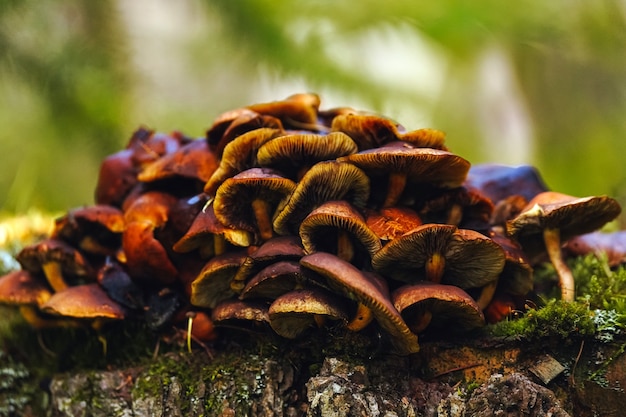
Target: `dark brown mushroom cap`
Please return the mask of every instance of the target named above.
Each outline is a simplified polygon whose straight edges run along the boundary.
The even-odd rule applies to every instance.
[[[310,328],[317,325],[319,318],[325,319],[338,320],[345,324],[348,320],[348,314],[342,302],[342,299],[331,293],[320,288],[310,288],[290,291],[280,296],[273,301],[268,310],[270,325],[277,334],[283,337],[293,339],[301,335]]]
[[[226,299],[217,304],[211,311],[211,318],[216,327],[224,327],[235,328],[246,331],[257,331],[266,330],[269,325],[268,305],[266,303],[248,300],[244,301],[237,299]]]
[[[260,166],[275,168],[287,174],[292,173],[291,177],[296,178],[299,170],[303,167],[309,167],[320,161],[331,160],[357,152],[357,146],[351,138],[342,132],[333,132],[326,135],[310,134],[296,134],[277,137],[263,144],[258,150],[257,159]]]
[[[126,312],[120,305],[109,298],[105,291],[96,283],[69,287],[62,291],[56,293],[40,308],[44,312],[50,314],[80,319],[102,319],[119,320],[124,319]]]
[[[289,198],[281,202],[273,222],[274,230],[279,234],[298,234],[299,224],[309,213],[324,202],[334,200],[345,200],[358,208],[364,208],[370,194],[370,182],[364,172],[354,165],[332,161],[326,161],[315,164],[302,178]]]
[[[309,128],[316,125],[317,119],[317,114],[320,104],[320,99],[318,95],[311,93],[302,93],[292,95],[283,100],[265,103],[260,103],[247,106],[247,108],[261,114],[273,116],[281,120],[285,127],[298,129],[303,128]]]
[[[335,287],[341,288],[344,295],[370,308],[376,320],[383,329],[391,335],[395,346],[401,353],[406,354],[417,352],[419,348],[416,335],[412,333],[386,294],[361,271],[349,263],[334,255],[322,252],[318,252],[301,258],[300,262],[303,266],[332,282]]]
[[[499,201],[516,194],[524,197],[526,201],[530,200],[540,193],[548,190],[548,189],[536,168],[528,165],[512,166],[497,164],[479,164],[471,167],[467,175],[464,185],[472,189],[476,189],[489,198],[495,204]]]
[[[416,321],[426,312],[433,316],[428,327],[445,327],[446,331],[455,332],[468,331],[484,325],[485,321],[481,310],[472,297],[460,288],[452,285],[446,285],[427,282],[422,282],[404,286],[393,291],[392,296],[393,304],[405,320],[409,327],[413,328]]]
[[[208,180],[217,168],[219,164],[218,155],[209,148],[207,141],[202,139],[192,141],[173,152],[165,155],[146,165],[137,177],[139,181],[150,182],[171,178],[181,177],[199,180],[204,183]]]
[[[521,243],[523,248],[531,254],[536,253],[536,248],[543,251],[543,229],[559,229],[562,243],[575,236],[592,232],[598,229],[608,222],[616,218],[621,213],[621,207],[617,201],[607,196],[594,196],[579,198],[555,192],[543,192],[534,197],[517,217],[507,222],[506,229],[508,235],[515,238]]]
[[[80,251],[68,244],[58,239],[49,238],[25,247],[16,255],[16,259],[24,269],[35,274],[40,273],[44,264],[51,262],[58,262],[61,266],[61,271],[65,275],[90,279],[95,279],[95,272],[92,267]]]
[[[424,148],[415,148],[395,142],[387,145],[338,158],[338,161],[349,162],[364,170],[369,176],[376,176],[387,175],[391,172],[401,172],[406,174],[409,182],[425,184],[445,188],[453,188],[458,187],[463,183],[470,166],[468,161],[459,156],[443,150]]]
[[[465,228],[476,230],[484,230],[488,229],[492,214],[494,209],[494,205],[492,201],[477,190],[462,186],[450,189],[443,189],[433,190],[431,195],[423,199],[418,197],[415,205],[413,206],[422,218],[425,223],[440,223],[453,224]]]
[[[226,180],[217,190],[213,204],[216,217],[224,225],[231,228],[245,230],[259,235],[260,231],[257,223],[256,210],[254,205],[255,199],[264,203],[268,217],[268,224],[271,229],[271,220],[278,205],[281,201],[289,197],[297,186],[293,181],[280,175],[274,170],[267,168],[253,168],[242,172]]]
[[[94,193],[94,199],[96,204],[109,205],[120,207],[128,194],[131,190],[138,182],[136,177],[137,169],[133,164],[132,159],[132,150],[128,149],[124,149],[108,156],[103,159],[100,166],[97,182]]]
[[[377,235],[369,228],[361,214],[349,203],[345,201],[329,201],[324,203],[311,212],[300,224],[299,232],[305,252],[309,254],[319,251],[334,253],[338,253],[338,233],[345,233],[352,238],[352,245],[362,247],[370,257],[381,249],[381,242]]]
[[[268,115],[263,115],[250,111],[249,112],[238,117],[234,120],[232,122],[224,132],[221,138],[215,146],[216,153],[221,157],[223,156],[224,148],[231,142],[238,137],[256,129],[266,128],[280,130],[280,131],[284,130],[281,122],[278,118]]]
[[[241,299],[276,299],[281,295],[297,288],[301,288],[308,280],[302,272],[301,267],[298,261],[279,261],[269,265],[262,269],[247,282],[239,297]]]
[[[24,270],[17,270],[0,277],[0,303],[14,305],[34,305],[38,307],[42,305],[51,297],[52,293],[46,284],[44,279],[39,279],[29,272]]]
[[[398,140],[398,133],[397,124],[391,120],[387,118],[379,116],[353,113],[338,114],[332,121],[331,130],[345,133],[353,139],[357,145],[360,151],[378,147],[392,141]]]
[[[196,279],[191,283],[191,295],[190,302],[195,306],[213,308],[222,300],[230,298],[235,294],[231,289],[231,283],[235,275],[246,255],[245,251],[228,252],[217,256],[208,261],[203,268]]]
[[[260,128],[243,134],[232,141],[225,147],[218,167],[204,186],[204,192],[210,196],[214,196],[219,186],[227,179],[245,170],[258,166],[257,158],[257,154],[259,147],[268,141],[283,134],[283,130],[268,128]]]
[[[121,244],[121,235],[125,226],[124,217],[122,211],[116,207],[109,205],[93,205],[70,210],[63,216],[55,220],[55,226],[50,237],[61,239],[89,253],[108,255],[114,254]]]
[[[414,210],[404,207],[390,207],[377,210],[370,209],[366,211],[366,222],[368,226],[378,237],[384,244],[423,224],[422,220]]]
[[[176,131],[169,133],[157,132],[143,128],[139,128],[131,137],[127,145],[127,149],[131,150],[132,154],[131,158],[133,165],[139,169],[148,164],[163,156],[174,152],[191,140],[180,132]]]
[[[222,138],[225,132],[234,121],[239,118],[248,119],[258,116],[258,113],[246,108],[236,108],[238,109],[229,110],[219,115],[213,120],[213,125],[206,131],[206,139],[209,145],[214,148]],[[221,155],[221,152],[217,154]]]
[[[609,266],[614,267],[626,263],[626,230],[611,232],[605,232],[599,231],[590,233],[575,237],[566,242],[564,248],[569,255],[577,256],[586,255],[592,253],[601,256],[606,255]]]
[[[487,237],[475,231],[464,229],[458,229],[453,225],[433,224],[427,224],[418,227],[385,245],[372,259],[372,267],[383,275],[405,282],[412,283],[426,279],[426,264],[434,253],[439,253],[445,260],[445,268],[441,277],[441,283],[455,285],[465,289],[469,288],[480,287],[496,279],[504,267],[504,254],[500,246]]]

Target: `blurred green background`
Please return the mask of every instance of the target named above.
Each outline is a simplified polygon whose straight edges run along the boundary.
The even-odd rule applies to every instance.
[[[0,0],[0,212],[19,213],[34,208],[56,211],[91,203],[101,158],[122,148],[135,128],[142,124],[162,131],[179,130],[199,138],[220,112],[248,104],[281,99],[295,92],[314,91],[322,96],[322,107],[346,106],[383,113],[411,129],[431,127],[446,131],[449,148],[474,163],[536,164],[550,188],[574,195],[610,194],[626,206],[626,4],[623,0],[417,1],[353,1],[193,0],[174,2],[165,0],[69,1]]]

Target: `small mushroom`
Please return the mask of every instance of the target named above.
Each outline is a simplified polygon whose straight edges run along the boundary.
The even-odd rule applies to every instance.
[[[72,278],[80,280],[95,280],[95,272],[81,252],[61,240],[49,238],[32,245],[23,248],[16,256],[17,261],[21,264],[22,268],[35,274],[43,271],[48,282],[53,289],[57,292],[63,290],[69,286],[67,278]]]
[[[238,137],[256,129],[266,128],[280,130],[280,131],[284,130],[281,122],[278,118],[268,115],[262,115],[247,109],[247,112],[242,114],[235,118],[225,130],[223,134],[212,148],[215,148],[216,153],[220,158],[223,156],[224,148],[231,142]]]
[[[302,272],[301,267],[298,261],[279,261],[263,268],[248,281],[242,291],[239,297],[241,299],[268,299],[273,300],[288,292],[302,287],[308,280]]]
[[[214,257],[206,263],[196,279],[191,284],[191,296],[190,301],[192,305],[199,307],[204,307],[213,308],[222,300],[232,297],[236,294],[230,287],[235,275],[246,255],[245,251],[240,250],[233,252],[228,252]]]
[[[81,207],[70,210],[63,216],[55,220],[55,225],[51,237],[63,240],[87,253],[101,255],[114,255],[121,245],[121,235],[125,226],[123,214],[121,210],[113,206],[107,205],[92,205],[94,206]]]
[[[300,223],[309,213],[324,202],[334,200],[346,200],[357,208],[364,208],[369,197],[370,187],[369,180],[363,171],[351,164],[332,161],[327,161],[318,163],[311,167],[299,182],[290,197],[280,203],[273,221],[274,230],[279,234],[284,235],[290,234],[297,235]]]
[[[567,253],[573,256],[580,256],[592,253],[598,256],[606,255],[609,266],[614,267],[626,263],[626,230],[619,230],[621,231],[607,232],[597,231],[578,236],[571,239],[566,242],[564,248]]]
[[[277,334],[286,338],[293,339],[300,336],[311,327],[318,327],[330,320],[347,323],[348,315],[342,304],[342,300],[333,294],[320,288],[311,288],[290,291],[280,296],[273,301],[268,310],[270,325]]]
[[[407,144],[399,142],[393,142],[381,147],[368,150],[338,158],[338,161],[352,163],[366,172],[372,181],[377,177],[387,177],[387,183],[386,192],[381,206],[385,208],[397,205],[408,183],[427,184],[434,187],[445,188],[452,188],[459,187],[463,182],[470,166],[468,161],[447,151],[427,148],[414,148]]]
[[[43,279],[39,279],[28,271],[22,270],[17,270],[0,277],[0,304],[4,304],[18,307],[23,318],[34,328],[41,328],[53,326],[57,324],[48,318],[42,318],[39,312],[39,308],[53,295]]]
[[[534,197],[517,217],[507,222],[506,227],[507,235],[517,239],[531,258],[545,248],[550,259],[559,277],[562,299],[566,301],[574,301],[575,295],[575,283],[572,273],[562,258],[561,249],[562,243],[577,235],[589,233],[601,227],[618,216],[621,211],[619,204],[616,200],[606,196],[599,196],[579,198],[555,192],[543,192]]]
[[[306,171],[317,162],[334,159],[357,152],[357,146],[351,138],[342,132],[335,132],[325,135],[310,134],[306,133],[280,136],[267,142],[260,147],[257,154],[257,159],[260,166],[274,168],[284,173],[293,179],[300,180]]]
[[[263,302],[246,300],[246,301],[235,299],[226,299],[217,304],[211,311],[211,318],[215,326],[240,330],[246,332],[251,332],[256,333],[266,331],[269,327],[269,322],[268,305]]]
[[[384,275],[403,282],[412,283],[422,280],[458,286],[464,289],[480,287],[495,280],[503,269],[505,261],[503,250],[489,238],[475,231],[457,228],[451,225],[427,224],[418,227],[391,241],[375,254],[372,260],[372,265],[375,270]]]
[[[258,167],[257,156],[258,149],[266,142],[285,133],[281,129],[262,128],[250,131],[238,137],[226,145],[218,167],[213,173],[205,185],[204,192],[210,197],[214,197],[220,185],[227,179],[232,177],[241,172],[251,168]]]
[[[481,309],[471,296],[457,286],[438,284],[427,282],[421,282],[415,284],[403,286],[395,290],[392,294],[392,300],[395,307],[400,313],[412,331],[417,334],[421,333],[428,327],[446,328],[446,332],[462,332],[483,326],[485,322]]]
[[[423,221],[415,211],[406,207],[390,207],[377,210],[370,209],[366,211],[366,222],[368,226],[378,237],[381,240],[383,245],[392,240],[423,224]]]
[[[378,147],[390,142],[398,140],[398,131],[397,124],[390,119],[379,116],[349,112],[344,114],[340,114],[333,118],[331,128],[332,131],[337,131],[345,133],[355,141],[360,151]]]
[[[302,93],[292,95],[283,100],[266,103],[260,103],[247,106],[247,108],[261,114],[274,116],[280,120],[286,128],[317,130],[317,114],[320,104],[320,99],[317,94],[309,93]]]
[[[223,182],[217,190],[213,204],[216,218],[227,227],[239,230],[244,230],[254,234],[256,244],[269,240],[274,234],[272,227],[272,218],[279,202],[289,197],[296,186],[294,182],[280,175],[274,170],[267,168],[253,168],[242,172]]]
[[[304,267],[327,279],[332,287],[337,289],[345,296],[363,305],[369,309],[380,326],[392,336],[393,343],[401,353],[406,354],[417,352],[419,348],[416,335],[412,333],[390,300],[388,292],[369,276],[347,262],[334,255],[322,252],[318,252],[301,258],[300,262]],[[359,320],[358,315],[350,321]]]
[[[349,203],[345,201],[329,201],[324,203],[311,212],[301,223],[299,232],[305,252],[309,254],[319,251],[333,253],[345,261],[361,263],[355,258],[356,252],[365,252],[368,265],[371,258],[381,247],[380,239],[367,225],[362,215]]]

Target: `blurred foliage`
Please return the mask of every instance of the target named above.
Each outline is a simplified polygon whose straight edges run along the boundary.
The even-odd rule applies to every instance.
[[[449,148],[473,162],[531,163],[537,165],[551,188],[575,195],[610,194],[626,204],[625,136],[626,132],[626,6],[620,0],[569,1],[524,0],[519,2],[444,0],[437,2],[398,0],[383,3],[367,0],[361,2],[240,0],[198,0],[179,3],[140,0],[131,2],[0,0],[0,90],[1,152],[4,175],[0,180],[0,209],[21,212],[33,206],[54,210],[90,203],[100,158],[122,146],[133,129],[142,122],[160,130],[179,129],[199,137],[219,112],[253,102],[280,99],[296,91],[319,91],[323,106],[346,105],[382,113],[412,128],[428,126],[447,131]]]

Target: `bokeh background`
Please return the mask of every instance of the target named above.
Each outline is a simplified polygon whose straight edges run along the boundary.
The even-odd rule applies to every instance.
[[[291,1],[257,0],[141,0],[44,2],[39,0],[0,0],[0,213],[22,213],[34,208],[53,212],[91,203],[101,158],[122,148],[139,124],[163,131],[179,130],[200,138],[219,113],[242,105],[285,98],[292,93],[310,91],[321,94],[323,108],[346,106],[383,113],[411,129],[430,127],[446,131],[449,148],[474,163],[535,164],[550,188],[578,196],[609,194],[626,206],[626,2],[622,0],[541,0],[497,1],[439,0],[351,1],[313,0]]]

